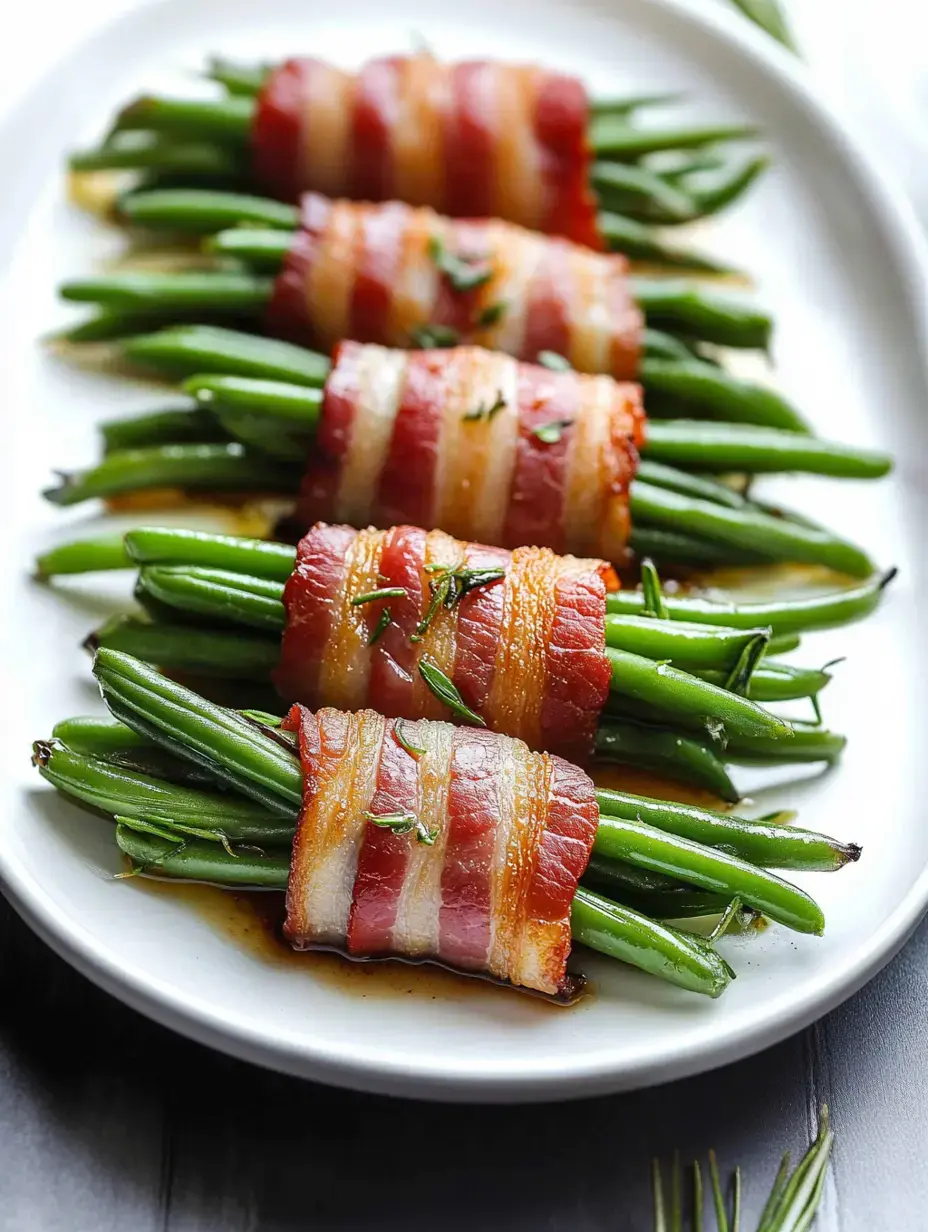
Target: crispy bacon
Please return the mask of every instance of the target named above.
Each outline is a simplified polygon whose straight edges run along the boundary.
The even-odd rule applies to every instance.
[[[292,853],[285,933],[295,948],[336,947],[357,958],[388,955],[436,961],[566,1001],[576,993],[576,985],[565,969],[571,946],[570,905],[591,852],[599,819],[593,783],[582,771],[555,756],[531,752],[523,742],[487,732],[453,728],[444,723],[416,722],[398,738],[397,723],[368,710],[353,714],[294,705],[283,726],[298,733],[303,774],[303,802]],[[417,752],[404,747],[413,739]]]
[[[385,526],[400,523],[440,526],[454,536],[516,547],[527,543],[622,562],[630,528],[628,497],[645,421],[638,387],[573,372],[555,372],[477,348],[463,347],[410,353],[344,342],[336,351],[297,511],[302,525],[321,519]]]
[[[443,330],[456,340],[484,345],[530,362],[547,349],[565,356],[576,370],[632,380],[637,372],[643,317],[631,294],[625,257],[602,253],[510,223],[488,220],[455,221],[430,209],[392,202],[375,205],[328,199],[309,192],[301,198],[301,223],[274,285],[265,322],[270,333],[304,345],[332,348],[344,337],[406,348],[421,346],[431,333]]]
[[[427,53],[374,59],[350,75],[315,59],[290,59],[271,73],[259,96],[252,137],[255,176],[267,192],[294,201],[301,191],[318,191],[377,202],[396,197],[416,205],[427,205],[454,217],[493,216],[597,249],[603,248],[596,217],[596,201],[589,185],[591,150],[588,142],[589,102],[580,80],[532,66],[483,61],[443,64]]]
[[[426,662],[444,674],[491,730],[522,739],[532,747],[566,753],[579,762],[591,757],[597,723],[609,692],[610,666],[605,651],[606,586],[616,584],[613,569],[602,561],[556,556],[547,549],[521,548],[512,553],[460,541],[444,533],[400,525],[387,531],[357,531],[318,523],[299,544],[295,570],[284,591],[287,622],[275,682],[284,699],[314,706],[335,705],[351,709],[370,704],[389,717],[446,718],[450,712],[421,676],[419,665]],[[434,594],[450,594],[449,574],[465,569],[503,569],[503,576],[475,586],[456,602],[433,604]],[[403,595],[357,605],[352,599],[387,586],[404,590]],[[369,644],[386,611],[391,620]]]

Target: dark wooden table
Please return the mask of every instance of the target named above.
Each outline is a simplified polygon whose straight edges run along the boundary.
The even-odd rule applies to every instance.
[[[817,1026],[761,1055],[708,1075],[652,1090],[571,1104],[514,1107],[446,1106],[363,1096],[291,1080],[220,1056],[146,1021],[77,975],[39,941],[0,898],[0,1228],[7,1232],[321,1232],[328,1229],[472,1232],[645,1232],[652,1227],[648,1177],[650,1159],[680,1149],[686,1159],[715,1147],[724,1166],[739,1162],[747,1169],[745,1232],[751,1232],[781,1152],[805,1147],[817,1106],[829,1103],[839,1136],[818,1232],[914,1232],[928,1227],[928,921],[880,978]]]

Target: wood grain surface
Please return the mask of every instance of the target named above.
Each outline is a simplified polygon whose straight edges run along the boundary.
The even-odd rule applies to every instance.
[[[924,1113],[928,1074],[928,923],[924,924],[893,964],[856,997],[813,1028],[769,1051],[714,1073],[647,1091],[575,1103],[520,1107],[446,1106],[358,1095],[292,1080],[225,1058],[147,1021],[77,975],[39,941],[0,898],[0,1228],[13,1232],[322,1232],[333,1229],[421,1232],[647,1232],[652,1227],[649,1173],[651,1156],[690,1158],[715,1146],[724,1169],[740,1162],[746,1177],[744,1232],[751,1232],[782,1152],[805,1148],[818,1105],[828,1102],[839,1136],[818,1232],[911,1232],[928,1226],[928,1119]]]

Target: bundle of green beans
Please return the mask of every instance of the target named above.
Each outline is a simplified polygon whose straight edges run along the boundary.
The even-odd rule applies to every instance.
[[[192,405],[103,425],[105,459],[84,472],[60,472],[60,482],[45,495],[61,506],[153,488],[295,493],[319,413],[329,360],[302,348],[225,329],[199,326],[175,328],[126,340],[122,348],[129,358],[171,375],[211,371],[211,376],[195,375],[183,385]],[[630,490],[633,551],[678,565],[749,564],[789,561],[823,565],[854,576],[868,576],[874,569],[869,557],[857,546],[806,520],[772,511],[701,472],[728,470],[737,465],[753,473],[782,469],[869,479],[885,474],[891,462],[883,455],[831,444],[804,435],[767,428],[679,421],[650,423],[645,456]],[[669,465],[671,460],[701,468],[694,472]]]
[[[768,314],[742,298],[711,292],[686,280],[633,278],[630,286],[648,324],[643,337],[643,356],[637,375],[647,394],[649,414],[665,417],[695,415],[798,432],[809,431],[804,419],[789,402],[770,388],[729,375],[704,349],[708,346],[767,351],[774,326]],[[239,325],[259,332],[273,285],[273,278],[292,242],[292,232],[279,229],[255,230],[238,225],[213,237],[208,245],[221,262],[211,269],[182,272],[125,271],[63,283],[59,293],[69,302],[95,304],[98,314],[61,333],[61,339],[73,343],[110,341],[148,330],[186,322]],[[170,364],[167,356],[155,350],[134,355],[130,342],[128,357],[158,365]],[[434,345],[452,345],[454,337],[433,337]],[[230,198],[229,216],[235,218],[240,198]],[[195,372],[226,371],[202,365]],[[287,208],[271,203],[277,211]]]
[[[289,871],[289,849],[302,797],[302,773],[293,738],[277,730],[274,717],[224,710],[129,656],[101,648],[95,658],[94,673],[115,723],[92,719],[72,719],[56,726],[52,740],[34,744],[34,761],[45,778],[70,797],[117,820],[116,841],[139,873],[260,889],[285,888]],[[572,916],[574,940],[691,990],[717,997],[733,974],[709,942],[668,925],[663,920],[721,913],[726,925],[741,905],[799,932],[820,934],[825,927],[821,910],[807,894],[767,870],[832,871],[859,857],[860,848],[780,824],[778,817],[751,823],[732,816],[613,791],[598,791],[600,822],[587,879],[575,898]]]
[[[720,262],[671,241],[654,228],[690,223],[715,214],[739,200],[770,164],[764,153],[732,161],[720,152],[726,143],[746,141],[758,135],[752,126],[740,124],[646,127],[636,122],[644,110],[678,101],[674,94],[642,94],[594,102],[588,136],[595,158],[590,175],[591,186],[600,203],[599,228],[608,246],[632,258],[657,264],[709,271],[725,270]],[[168,193],[180,186],[215,186],[247,190],[253,186],[249,145],[256,97],[269,68],[236,65],[218,59],[211,62],[208,75],[226,90],[225,98],[190,100],[144,96],[121,109],[103,145],[73,154],[68,163],[73,172],[120,170],[144,173],[144,182]],[[197,231],[196,217],[184,213],[170,220],[178,231]],[[142,223],[149,221],[125,211],[123,216]]]
[[[611,701],[597,733],[596,752],[600,760],[631,765],[702,786],[729,801],[739,799],[725,763],[768,764],[832,762],[840,756],[845,739],[815,725],[787,724],[761,703],[801,698],[816,699],[829,680],[828,670],[793,667],[767,658],[797,645],[793,631],[774,638],[769,626],[740,627],[677,621],[664,616],[663,598],[654,573],[650,571],[652,608],[635,614],[609,613],[606,624],[607,655],[612,666]],[[121,539],[68,544],[39,558],[38,571],[44,577],[138,564],[136,594],[149,618],[118,617],[107,622],[88,639],[89,648],[123,651],[164,667],[199,675],[266,685],[277,662],[286,617],[282,595],[296,558],[290,545],[191,531],[138,527]]]

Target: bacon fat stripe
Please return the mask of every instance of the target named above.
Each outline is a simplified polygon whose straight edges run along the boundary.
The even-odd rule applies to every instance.
[[[302,191],[311,191],[378,202],[393,198],[431,207],[453,217],[497,217],[600,250],[595,197],[589,185],[591,152],[588,141],[589,101],[579,79],[532,66],[479,61],[445,65],[424,53],[371,60],[356,73],[346,73],[316,59],[290,59],[271,73],[261,93],[252,132],[253,166],[259,184],[274,195],[294,202]]]
[[[531,752],[523,742],[496,734],[425,721],[403,725],[367,710],[351,715],[325,708],[315,712],[295,704],[284,726],[298,733],[304,780],[302,807],[292,853],[285,932],[294,947],[333,946],[355,957],[395,956],[417,960],[429,959],[565,1000],[576,990],[565,969],[571,946],[570,906],[591,851],[599,819],[593,784],[584,772],[555,756]]]
[[[556,752],[580,763],[591,757],[597,724],[609,692],[610,666],[605,651],[606,592],[618,584],[611,566],[600,560],[558,556],[546,549],[520,548],[511,553],[408,526],[362,531],[317,522],[298,545],[296,566],[283,594],[287,620],[275,682],[286,701],[351,710],[368,705],[391,718],[446,719],[454,716],[421,676],[419,665],[426,662],[439,670],[456,686],[465,704],[483,719],[488,729],[524,740],[530,747]],[[437,605],[423,628],[437,588],[447,583],[449,573],[464,569],[502,570],[504,576],[473,587],[455,602]],[[352,599],[386,588],[402,588],[403,595],[353,604]]]
[[[630,530],[629,493],[646,427],[639,386],[578,373],[553,371],[476,347],[407,352],[349,342],[338,346],[324,396],[315,443],[303,481],[296,515],[303,526],[319,520],[386,526],[402,523],[441,527],[457,537],[515,547],[527,544],[622,562]]]
[[[481,345],[532,362],[546,349],[563,355],[577,371],[607,374],[622,380],[635,379],[644,320],[632,296],[625,257],[595,251],[500,220],[456,221],[427,208],[391,202],[372,205],[306,193],[301,200],[301,223],[276,281],[266,315],[269,333],[303,345],[331,349],[343,338],[404,348],[421,346],[430,333],[441,331],[460,342]]]

